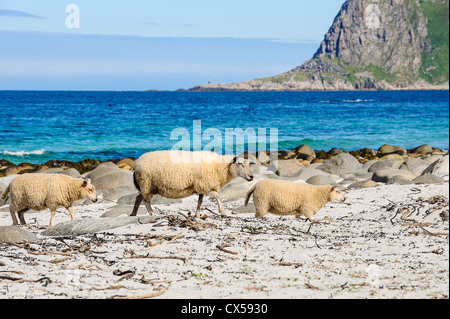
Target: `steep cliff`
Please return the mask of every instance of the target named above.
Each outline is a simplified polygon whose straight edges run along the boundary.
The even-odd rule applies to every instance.
[[[312,59],[289,71],[276,76],[237,83],[199,85],[191,89],[200,91],[211,90],[242,90],[246,91],[269,90],[347,90],[370,89],[386,90],[407,89],[449,89],[449,0],[346,0]]]

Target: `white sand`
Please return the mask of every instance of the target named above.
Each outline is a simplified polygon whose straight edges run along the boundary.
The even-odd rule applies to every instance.
[[[315,216],[325,220],[314,225],[304,219],[268,215],[263,219],[255,219],[252,214],[233,215],[231,211],[242,204],[243,200],[223,203],[229,216],[222,218],[202,209],[209,217],[199,223],[212,223],[218,226],[197,232],[169,224],[166,218],[160,224],[131,225],[96,234],[67,238],[49,238],[41,235],[42,230],[35,227],[48,225],[50,213],[46,211],[24,215],[30,225],[23,228],[36,233],[40,240],[24,248],[0,243],[0,298],[79,298],[146,297],[184,299],[219,298],[449,298],[449,246],[448,235],[435,235],[449,232],[449,223],[438,215],[443,211],[448,211],[449,186],[447,182],[440,185],[384,185],[380,187],[346,191],[346,203],[329,203]],[[415,211],[405,222],[401,220],[401,212],[391,221],[399,208],[407,204],[420,205],[419,197],[427,200],[437,195],[445,197],[448,205],[427,216],[427,209],[439,206],[424,202],[418,216]],[[75,207],[76,218],[98,217],[115,204],[110,201],[97,204]],[[176,205],[158,207],[165,215],[183,213],[196,210],[196,197],[191,197]],[[0,211],[0,226],[12,225],[10,216],[4,206]],[[204,207],[217,211],[215,200],[205,199]],[[57,213],[55,223],[69,220],[68,213]],[[52,252],[67,252],[69,245],[74,251],[66,255],[57,255]],[[216,246],[225,245],[234,254],[219,250]],[[156,258],[127,258],[132,256],[152,256]],[[179,233],[183,233],[170,244],[170,239]],[[39,255],[31,252],[51,252]],[[420,189],[420,193],[416,194],[415,188]],[[432,224],[412,225],[427,222]],[[166,239],[160,243],[158,237]]]

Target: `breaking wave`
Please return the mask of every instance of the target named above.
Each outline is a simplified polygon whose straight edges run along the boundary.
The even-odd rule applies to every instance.
[[[10,151],[6,150],[4,151],[0,151],[0,154],[11,156],[16,156],[21,157],[31,155],[42,155],[46,152],[45,151],[44,149],[38,149],[40,150],[26,151]]]

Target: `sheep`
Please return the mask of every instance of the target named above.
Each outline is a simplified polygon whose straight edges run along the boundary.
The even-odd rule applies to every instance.
[[[333,187],[329,185],[319,186],[304,184],[281,180],[264,180],[257,183],[247,194],[245,200],[246,207],[252,194],[256,210],[255,218],[261,218],[269,212],[273,214],[282,215],[295,215],[297,219],[302,215],[311,221],[315,221],[311,218],[327,203],[336,200],[343,202],[345,199],[342,193],[337,187]]]
[[[17,212],[22,225],[26,224],[24,217],[24,213],[30,209],[40,211],[49,208],[51,212],[50,227],[54,226],[54,218],[57,207],[65,207],[70,213],[72,220],[75,220],[72,206],[74,201],[85,198],[88,198],[94,202],[98,200],[95,188],[91,183],[91,179],[83,180],[60,174],[48,174],[32,173],[19,176],[12,181],[2,195],[3,200],[10,192],[11,202],[9,209],[13,221],[13,225],[19,225],[14,212]]]
[[[157,151],[144,154],[136,161],[136,165],[134,169],[134,183],[139,192],[136,198],[134,208],[131,216],[136,216],[138,209],[143,200],[147,210],[150,215],[155,215],[151,206],[151,200],[153,196],[157,194],[169,198],[183,198],[188,197],[194,194],[198,194],[198,202],[195,217],[199,217],[204,195],[210,195],[214,196],[217,202],[221,215],[226,215],[224,209],[221,204],[219,192],[222,187],[238,176],[248,181],[253,181],[253,173],[250,167],[254,162],[238,156],[228,155],[220,156],[216,153],[203,151],[196,152],[176,151]]]

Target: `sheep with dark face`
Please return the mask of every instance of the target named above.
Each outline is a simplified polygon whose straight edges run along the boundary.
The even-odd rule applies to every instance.
[[[225,211],[221,204],[219,193],[220,189],[236,177],[241,177],[248,181],[253,181],[253,173],[250,166],[253,162],[241,157],[229,155],[220,156],[216,153],[206,152],[164,151],[159,151],[144,154],[137,160],[134,172],[134,177],[135,185],[140,193],[136,199],[134,208],[131,216],[135,216],[142,201],[143,201],[150,215],[154,215],[151,205],[151,200],[153,196],[157,194],[169,198],[184,198],[195,194],[199,195],[196,213],[196,217],[200,217],[200,210],[203,200],[204,195],[211,195],[215,197],[217,201],[220,213],[225,216]]]
[[[258,183],[246,194],[245,205],[246,207],[253,193],[254,202],[256,209],[255,217],[260,218],[269,213],[280,215],[294,215],[298,218],[303,215],[311,221],[313,217],[326,203],[337,200],[343,202],[345,199],[341,191],[337,187],[333,187],[329,185],[319,186],[304,184],[281,180],[265,180]]]
[[[5,199],[9,193],[12,200],[9,209],[14,225],[19,224],[14,213],[18,213],[21,224],[26,224],[24,217],[24,213],[31,209],[38,211],[48,208],[51,212],[50,226],[54,226],[54,218],[57,207],[64,207],[68,209],[73,221],[74,217],[72,205],[77,200],[87,198],[95,202],[98,200],[95,188],[89,179],[85,180],[73,178],[69,176],[57,174],[43,174],[33,173],[31,174],[26,174],[16,177],[9,185],[2,195],[2,199]]]

